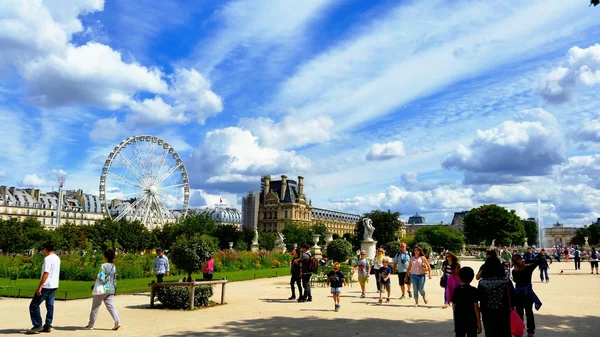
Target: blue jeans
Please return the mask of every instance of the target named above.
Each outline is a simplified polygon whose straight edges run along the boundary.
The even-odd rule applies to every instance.
[[[414,299],[418,301],[419,295],[420,292],[421,296],[425,297],[426,295],[424,288],[425,280],[425,274],[419,275],[411,274],[410,277],[414,292]]]
[[[46,301],[46,306],[47,312],[44,327],[52,327],[53,316],[54,312],[54,303],[56,288],[52,289],[45,289],[43,288],[41,292],[41,296],[38,296],[36,293],[30,303],[29,309],[30,313],[31,320],[34,327],[42,327],[42,319],[40,310],[40,306],[42,302]]]
[[[539,268],[540,272],[540,276],[542,283],[544,280],[544,274],[546,280],[549,281],[548,272],[548,266],[541,266],[540,264]]]

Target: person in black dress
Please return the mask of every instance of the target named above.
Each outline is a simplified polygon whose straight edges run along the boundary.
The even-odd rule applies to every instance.
[[[515,291],[512,282],[506,278],[504,266],[496,256],[492,256],[487,258],[482,271],[482,277],[478,285],[478,295],[480,302],[480,308],[486,337],[511,337],[510,322],[510,312],[514,304],[510,299],[515,297]]]

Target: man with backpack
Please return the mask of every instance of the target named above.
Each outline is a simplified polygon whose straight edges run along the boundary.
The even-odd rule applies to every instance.
[[[408,290],[408,297],[412,299],[410,278],[406,279],[406,274],[410,260],[411,260],[411,255],[409,251],[407,251],[406,243],[402,242],[400,245],[400,250],[395,256],[393,260],[393,265],[394,273],[398,273],[399,283],[401,288],[402,294],[401,299],[405,299],[405,284]]]
[[[581,259],[580,254],[581,254],[579,250],[578,246],[576,246],[574,252],[573,251],[575,266],[575,270],[580,270],[581,268]]]
[[[596,248],[592,247],[589,253],[589,258],[591,266],[591,272],[593,275],[594,271],[594,267],[596,270],[596,274],[598,274],[598,268],[599,264],[598,253],[595,249]]]
[[[304,294],[299,297],[298,302],[312,302],[312,297],[311,293],[310,280],[313,273],[317,271],[318,267],[318,262],[316,258],[311,253],[309,244],[303,244],[302,249],[303,253],[300,262],[301,262],[302,276],[302,283],[304,290]]]

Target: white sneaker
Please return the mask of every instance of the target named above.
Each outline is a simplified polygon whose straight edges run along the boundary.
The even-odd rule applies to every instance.
[[[111,329],[113,330],[117,330],[122,326],[119,324],[115,324],[113,328]]]
[[[86,326],[81,329],[83,330],[94,330],[94,328],[89,326]]]

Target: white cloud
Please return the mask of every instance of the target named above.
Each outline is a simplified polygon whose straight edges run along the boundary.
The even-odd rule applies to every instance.
[[[365,123],[395,111],[399,107],[420,97],[431,94],[453,83],[499,67],[508,61],[513,62],[540,52],[546,44],[592,25],[591,16],[587,15],[574,3],[553,0],[552,4],[529,3],[507,6],[503,3],[479,2],[475,3],[461,2],[449,7],[439,2],[415,2],[392,9],[383,17],[368,24],[349,39],[336,45],[298,68],[297,72],[283,84],[271,107],[275,111],[288,111],[295,116],[311,117],[328,115],[333,118],[338,132],[359,128]],[[457,48],[465,51],[460,58],[454,56]]]
[[[72,6],[63,2],[47,2],[45,7],[35,0],[15,1],[4,7],[0,4],[0,49],[4,50],[0,58],[0,64],[14,67],[28,83],[28,98],[30,102],[43,107],[53,107],[81,105],[113,110],[124,108],[130,112],[126,118],[129,127],[139,125],[159,125],[194,122],[203,124],[206,119],[219,113],[223,108],[221,98],[211,90],[211,84],[197,70],[176,68],[172,74],[164,74],[160,69],[122,60],[121,53],[106,45],[96,42],[75,45],[70,42],[73,34],[84,30],[79,17],[88,13],[103,10],[103,1],[70,2]],[[139,99],[142,94],[150,98]]]
[[[37,174],[26,174],[21,182],[22,185],[26,187],[45,187],[53,185],[47,180],[38,176]]]
[[[383,161],[401,157],[405,155],[404,143],[401,141],[392,141],[394,142],[382,143],[376,143],[372,145],[369,151],[366,155],[366,159],[370,161]]]
[[[294,118],[287,116],[280,121],[276,122],[268,118],[245,118],[240,121],[240,127],[247,129],[257,136],[260,144],[265,146],[279,148],[292,148],[310,144],[327,142],[335,138],[333,129],[334,125],[332,120],[328,117],[319,117],[309,120],[305,120]]]
[[[260,184],[260,176],[266,173],[274,174],[289,172],[304,172],[312,165],[309,159],[297,154],[293,151],[284,151],[260,146],[255,136],[249,131],[234,127],[212,130],[206,134],[200,146],[194,150],[187,165],[191,182],[196,187],[201,187],[206,190],[222,190],[227,186],[239,193],[244,193]]]
[[[477,137],[467,146],[461,145],[442,164],[444,168],[462,170],[465,174],[465,183],[484,184],[523,181],[522,177],[547,175],[551,173],[554,166],[567,160],[565,144],[556,119],[543,109],[533,109],[520,112],[513,120],[505,121],[497,127],[490,129],[477,131]]]
[[[540,89],[540,93],[544,99],[552,103],[562,103],[568,101],[573,97],[575,90],[578,85],[588,86],[594,86],[600,82],[600,44],[596,44],[587,48],[574,47],[570,48],[567,54],[568,58],[567,63],[552,70],[544,79]]]
[[[214,67],[221,63],[228,55],[237,49],[252,46],[252,49],[263,48],[268,49],[278,45],[296,42],[303,38],[303,33],[309,23],[319,16],[321,12],[334,2],[330,0],[312,0],[303,2],[289,1],[264,2],[258,1],[231,1],[215,14],[216,18],[223,23],[223,28],[215,36],[211,36],[209,40],[199,44],[194,54],[195,58],[194,64],[196,68],[203,69],[206,73],[210,73]]]
[[[584,122],[576,132],[575,134],[575,138],[582,141],[596,142],[600,142],[600,119],[589,120]]]

